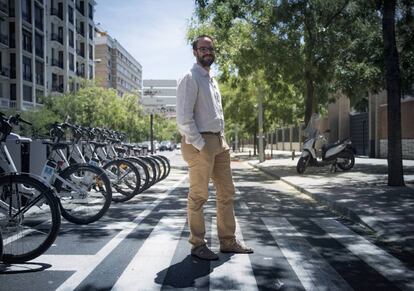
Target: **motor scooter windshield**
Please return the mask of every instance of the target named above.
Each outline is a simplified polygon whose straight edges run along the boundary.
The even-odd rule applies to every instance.
[[[318,130],[319,124],[319,116],[317,113],[313,113],[309,121],[307,126],[304,131],[305,136],[308,138],[315,138],[317,137],[319,133],[319,128]]]

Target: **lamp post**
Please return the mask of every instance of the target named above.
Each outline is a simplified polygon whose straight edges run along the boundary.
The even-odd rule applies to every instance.
[[[259,160],[261,163],[264,162],[264,146],[263,137],[264,139],[263,132],[263,94],[262,90],[259,89],[258,104],[258,132],[259,150],[258,148],[259,154]]]

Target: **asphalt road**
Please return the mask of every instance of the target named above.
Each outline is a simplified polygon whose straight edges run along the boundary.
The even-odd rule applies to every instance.
[[[188,183],[185,170],[173,169],[167,179],[155,185],[129,202],[111,205],[108,213],[99,222],[86,226],[77,226],[64,221],[58,238],[46,254],[26,264],[0,265],[0,290],[170,290],[174,289],[199,290],[414,290],[414,274],[412,262],[376,244],[374,238],[362,228],[336,216],[283,182],[277,181],[241,162],[233,162],[233,172],[236,188],[235,210],[237,219],[237,237],[256,250],[250,255],[219,254],[220,260],[211,263],[193,258],[189,255],[190,249],[187,239],[189,234],[186,219],[186,198]],[[218,251],[219,247],[216,234],[214,189],[211,187],[211,196],[205,208],[207,238],[213,250]],[[166,153],[173,160],[178,153]]]

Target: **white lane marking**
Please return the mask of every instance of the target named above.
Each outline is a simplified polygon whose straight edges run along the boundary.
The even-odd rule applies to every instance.
[[[158,272],[169,267],[176,249],[186,221],[186,217],[177,217],[173,218],[169,217],[165,217],[156,226],[120,277],[112,289],[118,291],[127,290],[131,290],[131,288],[136,288],[136,290],[160,290],[162,286],[154,282]],[[164,278],[159,279],[164,280]]]
[[[326,261],[291,224],[284,217],[262,218],[262,220],[269,231],[277,243],[281,251],[289,263],[306,290],[353,290],[348,284]]]
[[[414,272],[410,270],[399,260],[352,231],[351,230],[335,220],[331,219],[316,219],[311,219],[324,230],[330,236],[338,241],[350,251],[356,255],[390,281],[396,284],[400,288],[404,290],[414,290]]]
[[[135,229],[134,225],[136,226],[142,222],[169,194],[183,182],[188,178],[188,175],[184,176],[176,183],[170,188],[168,192],[159,195],[158,199],[148,206],[148,208],[143,211],[130,223],[130,227],[121,231],[112,239],[92,258],[75,273],[59,286],[58,291],[67,290],[74,290],[95,268],[117,247],[121,242],[124,239]]]
[[[47,268],[47,271],[67,271],[76,270],[82,267],[83,265],[88,264],[93,257],[93,255],[42,255],[42,256],[30,262],[33,263],[45,264],[49,264],[52,266],[49,268]]]
[[[256,281],[248,254],[235,254],[230,257],[230,260],[214,268],[210,275],[210,290],[247,290],[251,291],[258,290],[257,282]],[[217,236],[216,218],[213,216],[211,229],[212,231],[212,242],[218,246],[219,242]],[[236,219],[236,238],[243,243],[243,238],[238,219]],[[230,254],[219,254],[219,256],[225,256]]]

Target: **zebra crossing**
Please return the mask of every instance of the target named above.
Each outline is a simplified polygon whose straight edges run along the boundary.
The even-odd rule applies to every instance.
[[[45,254],[33,262],[52,265],[46,272],[69,272],[69,276],[54,290],[88,290],[94,281],[95,289],[116,290],[173,290],[184,289],[211,290],[280,290],[285,289],[301,290],[364,290],[358,284],[357,280],[349,280],[353,276],[364,277],[364,273],[352,276],[346,273],[350,270],[347,261],[333,260],[329,257],[341,255],[345,258],[359,261],[368,269],[367,276],[372,276],[370,285],[379,282],[377,286],[373,285],[371,290],[414,290],[414,272],[401,261],[369,241],[332,217],[314,217],[302,218],[301,223],[293,216],[282,216],[276,210],[272,216],[268,210],[264,216],[249,205],[248,201],[236,200],[236,235],[238,239],[255,248],[255,253],[250,255],[240,254],[219,254],[219,261],[211,262],[201,261],[190,256],[190,247],[187,241],[189,231],[185,213],[186,193],[176,188],[186,187],[186,176],[181,176],[166,186],[157,195],[147,194],[154,198],[139,206],[140,210],[132,221],[114,221],[104,227],[107,229],[121,229],[95,253],[86,255],[54,254]],[[206,211],[207,239],[213,251],[219,252],[216,223],[215,211]],[[127,241],[134,245],[134,234],[141,233],[148,219],[153,224],[140,245],[133,249],[128,249],[123,252],[117,251]],[[109,262],[113,263],[122,259],[125,263],[122,268],[104,280],[99,277],[99,270],[112,268]],[[342,247],[334,250],[322,248],[331,242]],[[213,202],[209,201],[209,207],[214,209]],[[106,282],[104,286],[99,285],[100,280]],[[172,282],[175,277],[182,283]],[[324,241],[316,246],[315,241]],[[238,197],[242,197],[239,188]]]

